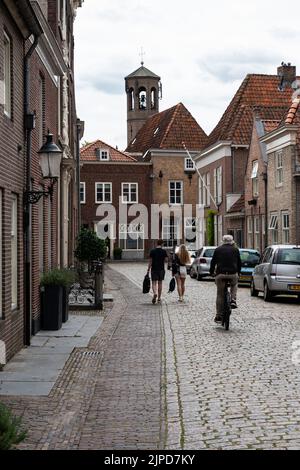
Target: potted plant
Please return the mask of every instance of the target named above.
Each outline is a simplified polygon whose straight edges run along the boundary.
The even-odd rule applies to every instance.
[[[21,428],[21,418],[18,418],[12,415],[12,413],[4,404],[0,403],[0,450],[9,450],[13,448],[22,441],[26,438],[27,432]]]
[[[63,319],[63,304],[64,288],[65,290],[71,285],[71,273],[69,270],[56,268],[43,274],[40,282],[42,294],[41,298],[42,310],[42,322],[41,327],[45,330],[58,330],[61,328]],[[67,313],[65,309],[64,314],[64,319],[66,319]],[[64,308],[66,308],[65,304]]]
[[[121,260],[122,258],[122,251],[123,251],[120,247],[116,247],[115,249],[114,247],[114,259],[117,260]]]
[[[92,270],[93,261],[97,261],[104,260],[107,254],[107,248],[104,240],[100,239],[97,235],[95,231],[82,227],[79,234],[77,238],[77,247],[75,251],[75,256],[79,263],[79,267],[78,272],[79,276],[79,280],[81,287],[86,288],[90,288],[90,274]]]

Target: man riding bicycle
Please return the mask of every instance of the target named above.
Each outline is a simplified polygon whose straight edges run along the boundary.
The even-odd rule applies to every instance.
[[[217,293],[216,308],[217,314],[214,321],[217,323],[222,322],[222,318],[224,303],[224,293],[226,282],[230,282],[231,294],[231,309],[237,308],[237,303],[236,303],[238,283],[239,276],[241,269],[241,261],[239,249],[236,246],[232,236],[226,234],[223,238],[223,243],[215,250],[210,267],[210,275],[212,276],[216,275],[215,280],[217,287]]]

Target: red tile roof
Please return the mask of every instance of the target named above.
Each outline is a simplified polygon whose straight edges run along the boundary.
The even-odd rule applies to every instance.
[[[253,110],[258,107],[273,108],[288,108],[293,92],[292,88],[286,87],[283,91],[279,91],[280,79],[277,75],[263,75],[249,74],[244,80],[219,122],[208,138],[208,147],[219,141],[224,140],[230,140],[235,144],[248,145],[250,144],[253,125]]]
[[[109,161],[116,162],[136,162],[137,160],[131,156],[116,149],[100,140],[97,140],[81,148],[80,153],[80,159],[83,161],[99,161],[96,155],[96,149],[101,149],[109,151]]]
[[[132,153],[140,153],[145,154],[150,149],[162,149],[183,150],[183,141],[189,150],[201,150],[207,145],[207,136],[203,130],[181,102],[175,106],[150,117],[139,131],[134,139],[127,147],[126,151]]]
[[[297,114],[299,114],[298,111],[299,109],[300,99],[296,98],[292,103],[285,117],[284,124],[288,124],[287,125],[296,123]]]

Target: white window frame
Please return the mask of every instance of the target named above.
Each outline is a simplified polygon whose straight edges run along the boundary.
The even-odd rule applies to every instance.
[[[290,242],[290,215],[288,211],[284,211],[283,213],[282,211],[282,243],[285,244],[289,244]]]
[[[180,221],[176,217],[174,218],[168,218],[162,219],[162,238],[164,241],[164,246],[167,248],[173,248],[174,244],[177,245],[181,239],[180,232]]]
[[[4,45],[3,71],[4,75],[3,79],[3,83],[4,89],[3,87],[4,108],[4,112],[7,117],[11,118],[12,108],[11,110],[12,104],[12,89],[11,85],[12,77],[11,51],[12,49],[11,40],[5,31],[3,31],[4,37],[3,45]]]
[[[253,241],[253,217],[251,216],[250,215],[247,219],[247,245],[250,247],[252,247]]]
[[[183,181],[177,180],[170,180],[169,183],[169,204],[172,206],[176,206],[183,205]],[[180,191],[180,202],[171,202],[171,198],[174,197],[176,201],[177,197],[178,197],[177,192]],[[175,184],[175,188],[171,188],[171,184]],[[175,191],[174,196],[171,195],[174,190],[174,193]],[[176,186],[180,184],[180,188]]]
[[[112,203],[112,183],[110,182],[96,182],[95,185],[95,203],[98,204],[108,204]],[[105,185],[109,185],[110,189],[110,198],[109,200],[105,200]],[[97,188],[98,190],[98,185],[101,185],[102,187],[103,200],[98,200],[98,195]]]
[[[98,148],[97,150],[96,148],[97,155],[99,160],[102,161],[106,162],[110,160],[110,153],[108,148]]]
[[[283,185],[283,150],[278,150],[275,154],[275,177],[276,187],[282,187]]]
[[[257,197],[259,195],[258,178],[258,160],[252,162],[252,171],[251,175],[252,183],[252,193],[253,197]]]
[[[80,182],[80,204],[85,204],[86,202],[86,183],[84,182]],[[81,200],[81,196],[83,193],[83,200]],[[83,192],[81,191],[83,188]],[[96,196],[97,198],[97,194],[96,192]]]
[[[260,218],[259,216],[255,216],[254,219],[254,247],[252,247],[258,251],[260,250]]]
[[[223,171],[222,166],[220,166],[214,169],[214,193],[217,206],[218,204],[219,206],[222,202],[222,189],[223,191],[222,182],[222,175]]]
[[[274,213],[270,215],[269,229],[271,236],[271,243],[274,244],[278,244],[278,214],[276,213]]]
[[[195,163],[191,158],[187,157],[185,159],[185,171],[194,171],[195,169]]]
[[[127,182],[123,182],[122,185],[122,203],[125,204],[138,204],[139,196],[138,189],[138,183]],[[128,197],[129,197],[126,201],[124,198],[124,188],[125,186],[129,186]],[[135,193],[136,195],[136,200],[133,200],[132,197],[132,187],[135,187],[136,189]]]
[[[205,190],[205,196],[204,203],[205,201],[205,206],[208,207],[210,206],[210,172],[207,172],[205,176],[205,180],[206,188],[204,188]]]
[[[144,224],[136,224],[131,223],[127,224],[119,224],[119,244],[123,251],[135,252],[144,251],[144,238],[145,240],[144,231]],[[136,237],[137,243],[137,248],[129,248],[127,247],[128,239],[128,234],[131,234],[130,233],[135,235],[137,238]],[[136,238],[132,238],[133,241]],[[140,247],[139,243],[141,243]]]
[[[11,307],[13,311],[18,307],[18,197],[16,194],[12,194],[11,205]]]

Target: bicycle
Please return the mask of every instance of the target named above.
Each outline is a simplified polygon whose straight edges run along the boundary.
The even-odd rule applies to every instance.
[[[231,301],[230,286],[230,282],[226,281],[224,289],[224,303],[223,312],[222,325],[225,329],[227,332],[229,329],[231,311],[232,311],[231,305]]]

